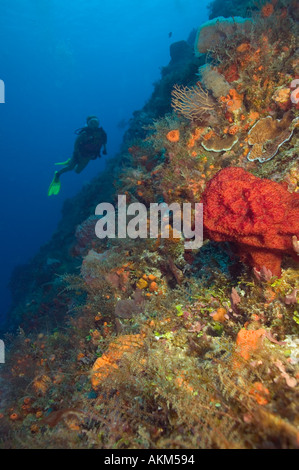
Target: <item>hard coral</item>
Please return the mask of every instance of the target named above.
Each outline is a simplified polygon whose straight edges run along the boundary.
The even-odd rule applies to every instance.
[[[228,135],[224,137],[220,137],[216,135],[213,135],[210,139],[202,141],[201,144],[207,151],[219,152],[231,150],[238,140],[238,137],[237,137],[233,135]]]
[[[206,237],[216,241],[226,241],[235,242],[240,256],[246,262],[260,271],[263,266],[270,270],[275,276],[280,276],[282,257],[286,252],[298,260],[292,245],[292,236],[299,236],[299,194],[288,192],[283,185],[270,180],[258,178],[241,168],[229,167],[220,171],[209,181],[202,197],[204,212],[204,233]]]
[[[260,119],[251,129],[248,135],[248,143],[253,146],[247,157],[249,161],[253,161],[257,160],[262,163],[267,161],[274,157],[278,151],[281,145],[290,139],[293,134],[294,127],[297,121],[295,119],[292,123],[290,112],[284,114],[283,118],[280,120],[275,120],[270,116]]]

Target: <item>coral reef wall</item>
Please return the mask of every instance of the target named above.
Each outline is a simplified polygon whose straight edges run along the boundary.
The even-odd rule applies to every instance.
[[[106,170],[87,185],[73,198],[66,201],[63,207],[61,220],[51,240],[41,248],[37,254],[28,264],[19,266],[14,270],[10,283],[10,288],[12,296],[12,307],[8,315],[8,319],[3,331],[12,330],[19,326],[26,328],[32,326],[32,322],[39,324],[46,321],[45,311],[39,309],[38,305],[48,304],[57,297],[57,276],[76,272],[81,261],[74,257],[74,246],[76,242],[76,230],[88,217],[94,214],[96,205],[103,201],[111,202],[115,194],[116,184],[124,167],[130,166],[131,155],[127,154],[127,149],[139,139],[145,138],[148,133],[145,129],[156,119],[171,111],[171,91],[175,83],[195,83],[198,67],[204,63],[204,58],[195,58],[193,52],[194,36],[191,32],[189,40],[173,43],[170,47],[171,62],[161,70],[161,80],[154,84],[154,90],[150,98],[142,109],[134,112],[128,129],[124,135],[124,139],[120,153],[107,163]],[[49,322],[54,312],[51,312]]]
[[[15,303],[8,320],[9,333],[5,336],[6,362],[0,370],[0,448],[195,449],[228,449],[299,448],[299,422],[298,392],[299,382],[299,178],[298,155],[299,80],[298,31],[298,2],[277,0],[272,2],[263,1],[248,13],[247,3],[223,2],[231,5],[233,17],[221,16],[204,24],[185,42],[181,41],[171,46],[171,59],[144,108],[134,113],[119,155],[73,199],[66,202],[58,229],[50,241],[28,265],[17,270],[11,282]],[[94,230],[104,222],[94,210],[101,201],[110,202],[119,216],[118,195],[126,196],[127,204],[141,202],[147,215],[143,218],[131,214],[127,223],[133,237],[98,238]],[[160,229],[154,237],[139,236],[142,230],[146,235],[152,219],[146,212],[160,204]],[[203,202],[203,243],[192,245],[200,231],[201,213],[198,202]],[[219,8],[216,0],[210,10]],[[184,205],[184,212],[175,212]]]

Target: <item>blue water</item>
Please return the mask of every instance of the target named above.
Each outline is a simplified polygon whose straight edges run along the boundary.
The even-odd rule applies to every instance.
[[[133,111],[142,107],[149,98],[153,89],[153,83],[160,78],[160,67],[167,65],[170,59],[169,47],[172,42],[187,39],[191,30],[207,20],[207,0],[1,0],[0,13],[0,78],[5,82],[5,103],[0,105],[1,224],[0,229],[1,262],[0,269],[0,318],[4,316],[9,306],[10,296],[7,286],[12,269],[17,265],[24,263],[37,252],[40,246],[49,240],[61,215],[62,205],[65,199],[76,194],[81,187],[104,168],[105,158],[91,162],[81,175],[71,172],[62,176],[62,192],[57,196],[47,197],[47,191],[55,169],[54,162],[66,160],[71,155],[75,138],[74,130],[84,125],[87,115],[96,114],[108,135],[107,158],[112,157],[118,151],[124,130],[119,128],[119,122],[130,118]]]

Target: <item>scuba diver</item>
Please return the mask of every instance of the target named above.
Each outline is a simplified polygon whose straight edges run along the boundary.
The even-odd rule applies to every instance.
[[[65,167],[58,171],[55,171],[54,177],[50,185],[48,192],[48,196],[55,195],[59,193],[61,186],[60,178],[61,174],[74,169],[76,173],[80,173],[87,165],[90,160],[94,160],[98,157],[101,157],[100,153],[103,145],[103,155],[107,154],[106,146],[107,140],[107,135],[103,128],[99,126],[99,119],[95,116],[88,116],[86,120],[86,126],[75,131],[78,136],[74,145],[73,157],[64,162],[56,163],[56,165],[65,165]]]

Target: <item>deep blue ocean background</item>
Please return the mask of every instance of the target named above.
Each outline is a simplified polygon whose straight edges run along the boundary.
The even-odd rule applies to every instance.
[[[10,303],[10,295],[7,286],[12,271],[15,266],[26,263],[51,236],[61,216],[61,210],[64,200],[75,195],[81,187],[104,168],[105,158],[91,162],[82,174],[68,173],[62,176],[62,190],[58,196],[47,197],[47,191],[55,169],[54,162],[63,161],[71,156],[75,139],[74,130],[85,125],[87,115],[96,114],[108,135],[107,158],[111,158],[118,152],[125,129],[120,127],[120,121],[129,121],[133,111],[141,108],[149,98],[153,90],[153,83],[159,79],[161,67],[170,63],[169,47],[171,43],[188,38],[190,31],[208,19],[207,5],[210,0],[1,0],[0,11],[0,77],[5,83],[5,103],[0,105],[1,224],[0,229],[1,254],[0,277],[0,320],[4,317]]]

